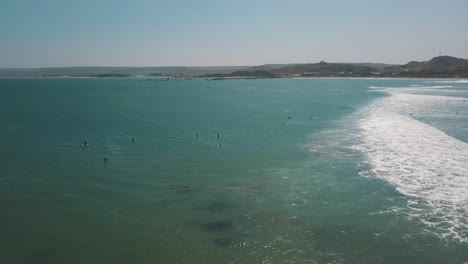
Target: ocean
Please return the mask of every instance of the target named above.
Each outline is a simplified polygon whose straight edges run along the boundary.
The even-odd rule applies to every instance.
[[[273,79],[213,81],[204,79],[114,78],[0,78],[0,263],[297,263],[468,263],[468,80],[383,79]]]

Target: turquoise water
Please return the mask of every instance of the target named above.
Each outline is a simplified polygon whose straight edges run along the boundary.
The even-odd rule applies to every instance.
[[[468,83],[460,81],[342,79],[291,79],[214,81],[202,80],[169,80],[133,78],[107,79],[0,79],[0,263],[463,263],[468,261],[468,111]],[[90,145],[85,147],[81,144],[86,140]]]

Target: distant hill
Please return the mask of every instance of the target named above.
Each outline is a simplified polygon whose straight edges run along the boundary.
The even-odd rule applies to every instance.
[[[272,70],[281,68],[289,66],[300,65],[298,64],[263,64],[265,65],[254,66],[244,69],[250,71],[263,70],[270,71]]]
[[[468,77],[468,60],[449,56],[438,56],[440,57],[435,57],[428,61],[421,62],[413,61],[401,66],[402,70],[399,74],[407,76],[428,77]]]
[[[336,76],[351,77],[362,77],[371,76],[375,69],[370,67],[352,64],[333,63],[319,62],[321,63],[309,64],[304,64],[289,66],[273,70],[272,71],[275,75],[287,77],[332,77]]]
[[[324,62],[311,64],[299,64],[271,70],[271,72],[277,76],[284,77],[414,77],[437,78],[468,78],[468,60],[449,56],[439,56],[423,62],[412,61],[404,65],[398,65],[375,63],[328,63]]]
[[[262,70],[258,70],[250,71],[246,70],[244,71],[236,71],[231,73],[219,74],[213,74],[201,75],[200,77],[221,78],[237,78],[241,77],[248,78],[275,78],[279,77],[270,71]]]
[[[376,63],[329,63],[325,62],[301,64],[268,64],[256,66],[231,66],[209,67],[76,67],[54,68],[16,69],[0,69],[0,77],[59,77],[63,76],[80,77],[120,77],[143,76],[182,77],[236,78],[266,78],[289,77],[414,77],[437,78],[468,78],[468,60],[464,59],[447,56],[440,56],[424,62],[412,61],[403,65],[399,65]]]
[[[363,62],[365,63],[343,63],[345,64],[349,64],[363,66],[370,67],[376,69],[382,70],[387,67],[399,66],[395,64],[376,63]]]

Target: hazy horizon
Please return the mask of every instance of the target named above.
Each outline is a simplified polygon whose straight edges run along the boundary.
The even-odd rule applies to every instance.
[[[111,66],[107,65],[99,66],[94,65],[74,66],[58,66],[36,67],[22,67],[12,68],[14,67],[4,68],[0,67],[1,70],[19,70],[36,69],[59,68],[174,68],[178,67],[197,68],[209,68],[214,67],[212,68],[221,67],[252,67],[266,65],[270,65],[307,64],[319,63],[321,61],[313,61],[309,62],[297,63],[292,62],[288,63],[269,63],[246,65],[189,65],[191,66],[185,65],[174,65],[154,66],[148,65],[138,66],[140,65],[132,66]],[[381,64],[398,65],[394,63],[376,62],[345,62],[325,61],[328,63],[339,63],[348,64],[346,63],[355,64],[367,64],[365,63],[373,64],[373,63],[377,64]]]
[[[230,2],[210,1],[185,1],[167,2],[143,0],[131,2],[103,0],[74,3],[50,0],[40,2],[24,1],[5,1],[0,12],[0,32],[4,37],[0,45],[0,68],[99,67],[178,67],[250,66],[268,64],[311,63],[323,60],[328,62],[373,63],[403,64],[413,60],[424,61],[441,54],[468,59],[468,34],[466,34],[468,2],[459,0],[441,2],[416,0],[387,2],[383,1],[333,1],[325,3],[317,1],[296,1],[289,3],[278,1],[244,1]]]

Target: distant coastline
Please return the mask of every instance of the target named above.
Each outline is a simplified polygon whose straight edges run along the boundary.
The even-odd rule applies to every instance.
[[[230,66],[208,67],[75,67],[53,68],[13,69],[0,69],[0,77],[26,78],[30,77],[55,78],[65,77],[108,78],[136,77],[149,78],[207,78],[212,80],[243,79],[286,78],[407,78],[468,78],[468,60],[447,56],[439,56],[423,62],[412,61],[403,65],[397,65],[377,63],[330,63],[324,62],[304,64],[269,64],[257,66]]]

